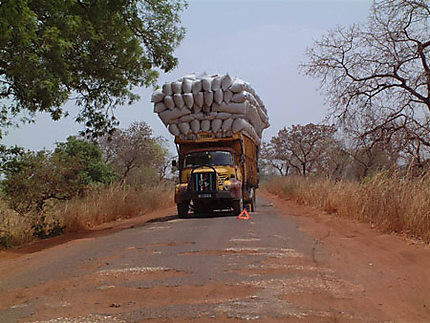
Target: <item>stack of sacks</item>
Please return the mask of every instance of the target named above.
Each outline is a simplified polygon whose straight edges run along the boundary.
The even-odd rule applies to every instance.
[[[199,132],[210,132],[219,138],[232,136],[233,133],[244,132],[260,144],[263,129],[269,126],[267,111],[262,101],[252,87],[242,80],[225,75],[202,75],[190,74],[175,82],[164,84],[162,88],[154,92],[152,98],[154,105],[154,112],[157,113],[172,135],[178,136],[182,139],[195,139]]]

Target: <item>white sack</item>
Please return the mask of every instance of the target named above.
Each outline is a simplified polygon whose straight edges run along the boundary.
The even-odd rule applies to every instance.
[[[207,114],[211,112],[211,106],[205,105],[204,105],[202,109],[203,112]]]
[[[211,87],[214,92],[220,89],[221,89],[221,78],[219,77],[215,77],[212,82],[212,87]]]
[[[182,89],[183,93],[191,93],[192,91],[193,81],[189,79],[184,79],[182,83]]]
[[[227,74],[223,76],[221,80],[221,85],[223,91],[227,90],[231,86],[233,81],[229,74]]]
[[[158,113],[162,112],[167,109],[166,104],[165,106],[164,102],[160,102],[154,105],[154,113]]]
[[[210,91],[212,87],[212,79],[210,78],[203,78],[202,81],[202,89],[205,91]]]
[[[195,80],[193,83],[192,88],[192,92],[194,95],[198,93],[202,90],[202,81],[200,80]]]
[[[163,102],[164,102],[167,108],[171,110],[172,109],[175,107],[175,104],[172,96],[166,95],[164,98]]]
[[[265,124],[261,119],[258,113],[257,108],[257,107],[250,105],[252,106],[249,106],[246,116],[246,117],[254,127],[258,127],[259,128],[265,125]]]
[[[227,90],[225,91],[224,92],[224,96],[223,98],[224,102],[229,103],[231,100],[233,96],[233,92],[229,91],[231,90]]]
[[[184,93],[183,95],[183,99],[186,106],[191,109],[193,107],[194,103],[193,94],[189,93]]]
[[[248,103],[247,102],[239,103],[231,103],[227,104],[223,102],[219,106],[215,106],[213,107],[213,111],[218,112],[226,112],[230,113],[241,114],[245,115],[247,110]]]
[[[224,120],[222,124],[222,130],[225,132],[229,130],[231,130],[233,121],[233,119],[231,118]]]
[[[191,121],[190,125],[192,132],[197,134],[200,130],[200,121],[198,120],[195,120]]]
[[[171,121],[175,120],[185,115],[191,114],[191,111],[187,109],[178,109],[176,108],[172,110],[166,110],[160,113],[159,116],[163,123],[166,125],[170,123],[171,123]]]
[[[171,83],[167,83],[163,84],[162,88],[162,92],[166,95],[171,96],[173,95],[172,86],[171,88]]]
[[[211,91],[206,91],[208,92],[204,92],[204,101],[205,105],[209,106],[210,107],[212,105],[213,101],[213,92]]]
[[[200,93],[194,94],[194,100],[195,104],[201,108],[202,106],[203,108],[204,101],[204,97],[203,92],[198,92]]]
[[[240,91],[242,92],[234,93],[231,99],[231,101],[237,103],[241,103],[245,102],[246,98],[246,95],[244,91]]]
[[[196,114],[202,111],[202,107],[198,105],[195,103],[194,104],[192,110],[194,114]]]
[[[184,122],[179,124],[178,123],[178,127],[180,131],[180,132],[186,135],[190,131],[190,127],[189,123]]]
[[[162,91],[161,89],[157,89],[157,90],[153,92],[151,100],[151,102],[156,103],[163,101],[165,95]]]
[[[205,132],[208,132],[210,129],[211,124],[210,120],[205,120],[201,121],[201,130]]]
[[[177,125],[175,124],[170,124],[168,127],[169,132],[173,135],[176,136],[178,136],[180,133],[180,131]]]
[[[201,112],[194,114],[194,115],[196,119],[202,121],[200,120],[204,120],[205,116],[206,115],[202,112]]]
[[[218,114],[219,113],[213,112],[211,112],[204,115],[204,120],[212,120],[216,118]]]
[[[232,114],[230,113],[222,112],[218,112],[216,118],[217,118],[221,120],[224,120],[232,117]]]
[[[223,122],[221,122],[223,121],[219,119],[215,119],[213,120],[212,120],[211,124],[211,128],[212,132],[217,133],[221,128]]]
[[[244,81],[237,79],[235,80],[234,80],[230,88],[231,91],[235,93],[237,93],[243,91],[245,88]]]
[[[192,114],[188,114],[190,115],[186,115],[178,119],[179,123],[186,122],[190,122],[194,120],[195,120],[195,116]]]
[[[184,104],[184,100],[181,94],[175,93],[173,97],[175,104],[177,108],[181,109],[183,108],[185,103]]]
[[[172,82],[171,84],[172,90],[174,94],[178,94],[182,92],[182,82]]]
[[[218,105],[219,104],[223,101],[223,97],[224,97],[223,93],[221,89],[219,89],[215,91],[213,97],[214,103],[215,101]]]

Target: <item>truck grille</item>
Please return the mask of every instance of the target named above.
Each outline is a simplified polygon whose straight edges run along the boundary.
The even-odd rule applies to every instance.
[[[201,192],[211,191],[215,191],[217,186],[216,173],[214,172],[206,172],[202,173],[194,173],[191,180],[192,180],[191,184],[194,191]]]
[[[228,178],[229,180],[229,174],[227,173],[220,173],[219,171],[218,176],[218,184],[219,186],[223,186],[224,180],[225,182]]]

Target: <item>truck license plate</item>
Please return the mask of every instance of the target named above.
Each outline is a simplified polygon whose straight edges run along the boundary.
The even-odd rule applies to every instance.
[[[211,198],[211,194],[198,194],[198,198]]]

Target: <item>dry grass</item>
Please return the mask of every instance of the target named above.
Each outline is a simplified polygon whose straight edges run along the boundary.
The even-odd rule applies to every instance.
[[[65,203],[63,209],[59,210],[63,215],[63,222],[67,231],[75,231],[83,229],[87,229],[96,225],[116,220],[122,218],[128,218],[142,215],[151,211],[171,206],[174,204],[173,199],[173,190],[171,186],[163,185],[136,190],[134,189],[125,189],[117,186],[89,192],[83,199],[69,201]]]
[[[151,211],[168,207],[173,205],[173,190],[172,185],[167,184],[138,189],[126,189],[119,186],[113,186],[106,188],[93,189],[88,192],[85,197],[73,199],[69,201],[58,203],[53,203],[43,214],[45,220],[41,221],[41,216],[37,216],[33,214],[20,215],[7,207],[6,202],[0,199],[0,247],[7,248],[22,245],[34,240],[34,226],[35,220],[42,224],[42,229],[48,235],[54,231],[58,233],[62,231],[73,232],[88,229],[96,225],[112,221],[123,218],[128,218],[143,215]]]
[[[421,239],[430,243],[430,176],[410,179],[386,173],[382,173],[361,182],[345,181],[337,182],[327,179],[293,177],[275,178],[266,183],[265,188],[270,192],[302,204],[313,206],[342,217],[355,219],[364,222],[371,223],[386,232],[392,232],[405,234],[410,237]]]

